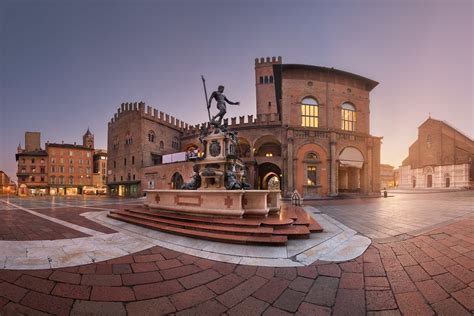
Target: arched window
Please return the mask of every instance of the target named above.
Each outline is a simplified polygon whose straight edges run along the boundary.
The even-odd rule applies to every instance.
[[[304,127],[318,127],[319,125],[319,108],[318,103],[316,99],[307,97],[302,100],[301,107],[301,126]]]
[[[154,143],[155,141],[155,135],[154,131],[150,130],[148,134],[148,136],[149,142],[150,142]]]
[[[125,139],[125,143],[128,144],[132,144],[133,139],[131,134],[129,133],[131,132],[127,132]]]
[[[268,84],[268,76],[265,76],[264,78],[265,84]]]
[[[162,150],[164,149],[164,142],[162,141],[160,141],[159,145],[159,149]]]
[[[263,76],[260,76],[259,81],[260,79],[260,84],[263,84],[264,82]]]
[[[356,112],[355,108],[352,104],[348,103],[344,103],[341,107],[341,120],[342,124],[341,128],[344,130],[349,131],[355,131],[356,119]]]
[[[174,137],[172,141],[172,148],[178,150],[179,150],[179,141],[177,137]]]

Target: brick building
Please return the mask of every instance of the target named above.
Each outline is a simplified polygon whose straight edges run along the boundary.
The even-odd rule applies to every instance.
[[[256,117],[250,115],[227,119],[230,128],[239,132],[241,156],[247,171],[247,181],[257,188],[281,188],[286,195],[296,189],[306,197],[334,196],[342,193],[353,194],[378,194],[380,189],[380,153],[381,137],[370,136],[370,92],[378,83],[364,77],[332,68],[306,65],[283,64],[281,57],[255,60],[256,106]],[[203,149],[198,139],[200,125],[192,126],[141,103],[123,103],[108,125],[108,145],[109,161],[108,182],[112,194],[125,195],[141,195],[143,190],[149,188],[179,188],[181,183],[188,181],[192,173],[192,162],[179,161],[173,163],[170,154]]]
[[[40,132],[25,132],[25,147],[23,150],[19,144],[15,157],[18,162],[17,179],[18,177],[18,195],[22,196],[31,195],[44,195],[48,194],[47,160],[47,151],[41,148],[41,136]]]
[[[395,188],[397,185],[396,176],[395,171],[393,166],[386,164],[380,164],[380,183],[381,181],[380,188],[383,189],[388,189]]]
[[[18,194],[22,196],[41,195],[72,195],[81,194],[89,187],[93,187],[93,168],[94,146],[94,136],[88,129],[83,138],[83,145],[58,143],[52,143],[46,142],[45,149],[41,149],[40,132],[25,132],[25,148],[23,149],[19,145],[16,157],[18,164]]]
[[[464,188],[467,188],[474,180],[474,141],[469,137],[459,131],[446,122],[435,119],[430,117],[418,127],[418,138],[409,148],[409,155],[402,163],[400,169],[400,188],[407,189],[413,188],[418,189]]]
[[[82,194],[85,187],[92,186],[92,174],[94,149],[89,147],[73,144],[63,144],[47,143],[46,148],[48,153],[49,163],[49,193],[52,195],[73,195]]]
[[[92,184],[93,188],[84,192],[87,194],[107,194],[107,158],[108,158],[106,150],[97,149],[99,150],[95,150],[93,158],[93,177]]]
[[[0,170],[0,195],[5,194],[15,194],[16,192],[16,185],[11,179],[4,171]]]

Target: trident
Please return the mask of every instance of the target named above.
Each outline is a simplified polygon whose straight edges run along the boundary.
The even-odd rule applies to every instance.
[[[207,91],[206,88],[205,79],[203,75],[201,75],[202,80],[204,89],[206,102],[208,112],[209,120],[210,122],[211,120],[210,109],[210,105],[208,101]]]

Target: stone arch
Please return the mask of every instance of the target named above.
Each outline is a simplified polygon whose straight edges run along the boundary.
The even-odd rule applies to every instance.
[[[340,192],[359,193],[363,185],[364,179],[363,180],[364,175],[362,170],[365,166],[365,161],[366,161],[362,152],[360,149],[354,146],[346,146],[339,151],[338,158],[337,181],[338,185],[338,191]]]
[[[178,172],[176,172],[172,175],[171,180],[171,189],[181,189],[181,187],[184,183],[184,181],[182,175]]]
[[[282,172],[280,167],[273,163],[267,162],[263,163],[258,166],[258,182],[259,180],[258,187],[261,189],[268,189],[268,184],[270,180],[274,177],[277,177],[280,185],[280,190],[281,188],[281,178]]]
[[[239,136],[239,151],[240,157],[250,157],[252,148],[250,141],[247,138]]]
[[[254,152],[254,156],[258,157],[262,157],[269,156],[267,157],[281,156],[281,142],[273,135],[266,135],[259,137],[254,143],[253,148]]]
[[[308,142],[308,143],[301,145],[296,152],[295,177],[295,187],[298,192],[304,196],[323,196],[328,194],[328,177],[329,173],[328,164],[328,156],[326,150],[318,144]]]

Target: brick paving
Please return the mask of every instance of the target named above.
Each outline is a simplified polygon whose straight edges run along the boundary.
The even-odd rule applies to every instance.
[[[45,270],[24,271],[0,270],[0,315],[32,314],[36,315],[51,314],[102,314],[125,315],[167,314],[186,315],[218,315],[224,313],[231,315],[401,315],[471,315],[474,311],[474,215],[410,239],[385,243],[374,242],[364,254],[353,260],[339,263],[317,262],[308,267],[282,268],[245,266],[202,259],[159,247],[154,247],[134,254],[104,262],[75,267]]]

